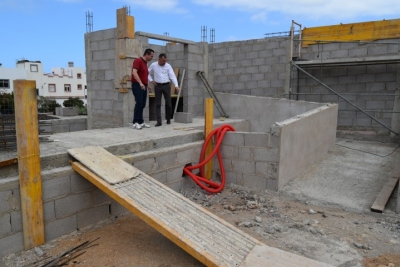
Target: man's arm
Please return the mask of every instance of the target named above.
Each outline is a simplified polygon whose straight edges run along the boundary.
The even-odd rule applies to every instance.
[[[145,87],[141,80],[140,80],[139,76],[137,72],[138,70],[135,68],[132,69],[132,74],[135,80],[139,83],[141,88],[144,89]]]
[[[170,80],[174,83],[176,90],[180,91],[178,90],[180,90],[179,87],[177,80],[177,79],[174,72],[173,71],[172,67],[169,64],[168,67],[168,76]]]

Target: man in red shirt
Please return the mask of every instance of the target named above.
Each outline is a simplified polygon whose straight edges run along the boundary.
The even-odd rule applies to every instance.
[[[147,63],[153,59],[154,54],[154,50],[150,49],[146,49],[142,57],[138,58],[133,61],[131,81],[132,85],[132,91],[135,98],[135,102],[133,121],[133,128],[139,130],[144,127],[149,129],[150,125],[144,123],[143,116],[143,111],[146,105],[147,96],[148,76],[148,70]]]

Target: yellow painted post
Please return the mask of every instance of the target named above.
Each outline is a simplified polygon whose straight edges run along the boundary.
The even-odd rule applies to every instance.
[[[44,233],[43,208],[42,199],[42,187],[40,161],[38,119],[36,93],[36,82],[27,80],[13,80],[14,90],[15,114],[17,141],[18,159],[20,186],[21,204],[24,244],[26,250],[37,246],[43,244],[45,240]]]
[[[213,129],[213,99],[211,98],[207,98],[205,102],[205,138],[208,138],[207,137]],[[211,159],[205,166],[205,178],[210,179],[211,179],[212,173],[212,168],[213,164]],[[212,152],[212,142],[210,142],[207,147],[206,149],[205,158],[207,158]]]

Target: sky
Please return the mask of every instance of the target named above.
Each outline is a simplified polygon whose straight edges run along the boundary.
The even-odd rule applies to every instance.
[[[69,61],[73,61],[76,67],[85,67],[84,35],[86,31],[86,13],[90,12],[93,16],[93,31],[116,28],[116,10],[125,6],[130,9],[130,15],[135,17],[135,31],[147,32],[162,35],[167,32],[170,37],[190,40],[197,42],[201,41],[201,26],[207,26],[207,40],[210,41],[210,29],[215,29],[215,42],[222,42],[264,38],[266,33],[272,33],[289,31],[293,20],[305,27],[311,27],[381,20],[400,19],[400,0],[244,0],[0,0],[0,34],[1,38],[0,47],[0,62],[4,68],[14,68],[17,60],[41,61],[45,72],[50,72],[52,67],[67,67]]]

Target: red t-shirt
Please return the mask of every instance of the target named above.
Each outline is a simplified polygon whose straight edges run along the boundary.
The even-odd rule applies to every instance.
[[[137,69],[137,72],[140,79],[143,84],[146,85],[148,84],[148,71],[147,62],[141,57],[136,59],[133,62],[132,71],[134,68]],[[134,82],[138,83],[134,77],[135,76],[131,75],[131,81]]]

